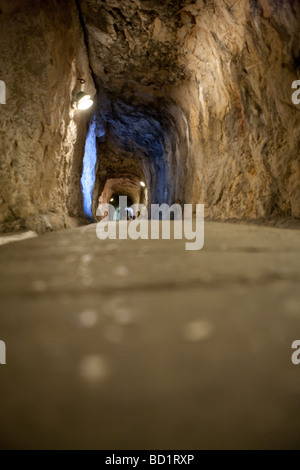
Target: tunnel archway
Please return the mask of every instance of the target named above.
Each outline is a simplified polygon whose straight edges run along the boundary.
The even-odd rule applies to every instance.
[[[127,196],[127,206],[129,207],[135,204],[142,204],[148,207],[148,191],[147,186],[143,186],[141,181],[139,177],[131,175],[127,176],[129,175],[117,178],[110,178],[105,181],[104,187],[102,191],[96,200],[97,204],[96,205],[97,208],[107,204],[111,204],[117,209],[119,202],[119,197],[123,196]],[[98,219],[97,214],[97,209],[96,210],[96,219]]]
[[[108,201],[116,208],[118,208],[120,204],[119,200],[120,200],[121,197],[126,197],[127,203],[127,207],[131,207],[134,203],[132,198],[129,194],[123,193],[113,193],[113,194],[110,200]]]
[[[145,105],[137,104],[131,99],[131,105],[117,97],[105,94],[102,90],[98,98],[99,106],[95,119],[95,126],[97,161],[95,168],[95,183],[93,191],[91,210],[95,221],[98,203],[107,203],[112,193],[108,182],[112,180],[118,181],[122,188],[122,191],[129,194],[134,193],[134,203],[141,203],[146,205],[149,211],[151,204],[166,204],[181,203],[187,200],[184,193],[184,178],[187,172],[188,162],[188,150],[187,131],[182,116],[175,107],[166,107],[166,103],[162,104],[159,100],[155,103]],[[140,186],[141,181],[145,183],[145,188]]]

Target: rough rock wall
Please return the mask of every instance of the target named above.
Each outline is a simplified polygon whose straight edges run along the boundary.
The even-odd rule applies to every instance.
[[[90,61],[99,90],[111,98],[111,103],[120,102],[118,118],[124,125],[119,130],[114,114],[103,116],[115,128],[118,140],[138,142],[139,138],[132,135],[132,123],[129,119],[126,133],[127,106],[131,106],[136,117],[151,126],[149,115],[160,116],[160,128],[164,130],[164,151],[160,158],[164,158],[166,169],[167,199],[172,202],[205,202],[207,215],[217,218],[255,218],[286,215],[300,218],[299,106],[294,105],[291,100],[293,81],[300,78],[300,0],[177,0],[169,3],[156,0],[79,0],[88,41]],[[147,144],[152,149],[151,132]],[[138,124],[140,136],[144,127]],[[158,135],[154,129],[153,139]]]
[[[72,109],[71,102],[80,86],[77,77],[84,77],[86,81],[85,89],[94,95],[94,86],[92,81],[77,7],[75,1],[71,0],[60,1],[56,0],[31,1],[1,0],[0,21],[1,40],[0,61],[0,79],[5,82],[7,91],[6,104],[0,106],[0,231],[5,231],[29,228],[42,232],[46,230],[70,226],[76,218],[82,216],[82,198],[80,188],[80,180],[87,114],[80,114]]]
[[[293,80],[300,77],[300,1],[245,0],[237,2],[210,2],[204,7],[200,2],[181,13],[194,19],[195,26],[185,23],[177,33],[186,53],[186,68],[192,78],[187,86],[171,91],[171,95],[180,102],[190,124],[191,151],[195,157],[198,181],[191,199],[204,201],[209,215],[216,217],[226,217],[251,218],[286,215],[300,217],[300,157],[299,108],[291,102]]]

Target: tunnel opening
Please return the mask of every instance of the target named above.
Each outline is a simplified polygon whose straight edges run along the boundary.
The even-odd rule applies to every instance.
[[[120,198],[122,197],[126,197],[127,199],[127,204],[126,208],[127,208],[131,207],[134,203],[132,198],[129,194],[123,193],[114,193],[109,201],[110,203],[111,204],[116,208],[120,207]]]
[[[113,205],[115,210],[112,219],[116,221],[118,221],[122,218],[126,218],[127,220],[131,220],[135,217],[135,213],[131,206],[133,206],[134,203],[132,198],[130,195],[123,192],[124,193],[114,193],[111,198],[109,202],[112,206]],[[126,203],[124,207],[124,213],[121,213],[122,207],[122,199],[124,200],[125,197],[126,199]]]
[[[147,186],[141,185],[140,177],[131,175],[117,178],[108,178],[106,181],[103,189],[97,200],[96,220],[99,220],[99,213],[98,209],[102,207],[107,204],[112,204],[116,210],[119,206],[119,197],[127,197],[127,206],[128,208],[136,204],[142,204],[147,206],[148,202],[147,193],[148,195]]]
[[[96,114],[96,136],[100,133],[102,138],[96,138],[97,163],[95,169],[95,181],[92,199],[92,216],[97,220],[96,215],[98,204],[108,203],[112,193],[112,182],[119,185],[120,194],[134,194],[132,202],[147,205],[149,216],[151,204],[165,204],[182,203],[184,200],[183,189],[184,191],[183,178],[186,172],[188,155],[188,147],[186,127],[181,115],[176,115],[177,109],[154,97],[150,103],[142,104],[146,97],[138,103],[135,97],[128,92],[122,97],[109,94],[102,89],[99,93],[99,107]]]

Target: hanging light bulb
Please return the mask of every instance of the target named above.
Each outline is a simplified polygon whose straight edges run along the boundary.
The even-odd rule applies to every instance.
[[[80,91],[77,95],[77,100],[76,98],[77,104],[77,108],[80,110],[84,110],[88,109],[93,105],[93,101],[91,98],[91,96],[86,93],[82,91]]]

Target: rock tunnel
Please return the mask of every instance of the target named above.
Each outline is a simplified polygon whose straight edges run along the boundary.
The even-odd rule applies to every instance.
[[[300,0],[0,0],[0,342],[3,351],[0,363],[0,448],[170,449],[299,448],[299,361],[296,350],[299,340],[300,169]],[[97,240],[95,227],[102,218],[98,207],[110,203],[117,211],[121,195],[127,197],[128,206],[143,203],[149,210],[153,204],[189,206],[205,205],[205,242],[203,250],[187,253],[177,240]]]
[[[278,2],[267,0],[228,2],[200,1],[90,1],[42,2],[28,1],[2,2],[1,12],[2,34],[1,77],[7,88],[7,100],[14,105],[1,107],[1,231],[9,231],[27,228],[42,233],[51,225],[53,229],[74,226],[84,217],[81,184],[84,148],[89,125],[94,121],[97,153],[92,200],[90,211],[95,215],[95,207],[108,179],[123,178],[125,192],[133,192],[135,178],[145,180],[150,203],[204,203],[207,217],[215,219],[263,219],[288,217],[299,218],[299,136],[298,127],[299,107],[291,102],[292,84],[299,75],[299,7],[298,1]],[[94,108],[81,113],[72,106],[77,92],[82,88],[77,78],[85,79],[84,90],[94,97]]]

